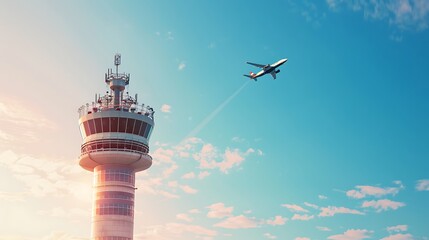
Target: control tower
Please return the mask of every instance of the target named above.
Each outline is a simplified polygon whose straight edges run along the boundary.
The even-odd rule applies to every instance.
[[[143,104],[139,105],[137,101],[137,94],[133,97],[123,92],[129,83],[130,74],[118,73],[118,68],[121,63],[121,54],[116,54],[114,60],[116,71],[109,69],[105,76],[105,82],[110,89],[104,96],[95,95],[95,101],[90,104],[88,103],[79,108],[79,125],[83,140],[79,162],[81,167],[94,173],[93,185],[94,189],[92,219],[92,240],[133,240],[135,185],[135,173],[150,168],[153,159],[148,154],[149,148],[148,143],[154,124],[154,112],[152,108]]]

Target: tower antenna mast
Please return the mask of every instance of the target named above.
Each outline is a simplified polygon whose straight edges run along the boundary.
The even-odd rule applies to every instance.
[[[116,55],[115,53],[114,62],[114,63],[116,67],[116,75],[118,75],[118,67],[121,63],[121,54],[117,53]]]

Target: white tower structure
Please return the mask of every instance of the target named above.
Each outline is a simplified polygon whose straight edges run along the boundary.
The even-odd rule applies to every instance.
[[[118,67],[121,63],[121,55],[116,53],[114,61],[116,68],[115,74],[110,68],[105,75],[105,81],[110,89],[104,96],[96,95],[93,104],[87,104],[79,108],[79,125],[83,140],[79,162],[80,166],[89,171],[94,172],[94,187],[91,240],[133,240],[134,211],[135,173],[150,168],[153,159],[148,154],[149,149],[148,143],[154,124],[154,112],[152,108],[143,104],[138,105],[137,96],[132,97],[124,93],[125,87],[129,84],[130,74],[118,73]]]

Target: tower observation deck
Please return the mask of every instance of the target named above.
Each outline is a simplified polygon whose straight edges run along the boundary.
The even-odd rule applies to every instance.
[[[83,140],[79,162],[81,167],[94,173],[94,187],[91,240],[133,240],[134,210],[135,173],[150,168],[153,159],[148,155],[149,149],[148,141],[154,126],[154,112],[152,108],[143,104],[139,105],[137,101],[137,94],[133,97],[124,93],[125,87],[129,84],[130,74],[118,73],[118,68],[121,63],[121,56],[116,53],[115,58],[116,72],[109,69],[105,76],[105,83],[111,88],[104,96],[96,95],[94,102],[86,104],[79,108],[79,125]]]

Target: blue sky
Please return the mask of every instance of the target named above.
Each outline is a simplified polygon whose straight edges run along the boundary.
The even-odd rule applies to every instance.
[[[139,100],[154,107],[156,125],[149,143],[154,166],[137,176],[135,239],[161,240],[166,239],[283,239],[304,240],[313,239],[379,239],[390,240],[429,239],[429,147],[428,59],[429,55],[429,2],[425,0],[381,0],[272,1],[190,1],[1,1],[0,18],[1,81],[0,102],[0,239],[84,240],[90,238],[91,191],[92,175],[79,167],[77,161],[81,140],[77,123],[77,108],[105,91],[103,75],[113,64],[113,53],[122,53],[121,70],[131,73],[130,93],[139,93]],[[282,58],[289,58],[275,81],[266,75],[254,83],[241,75],[257,69],[244,62],[272,63]]]

